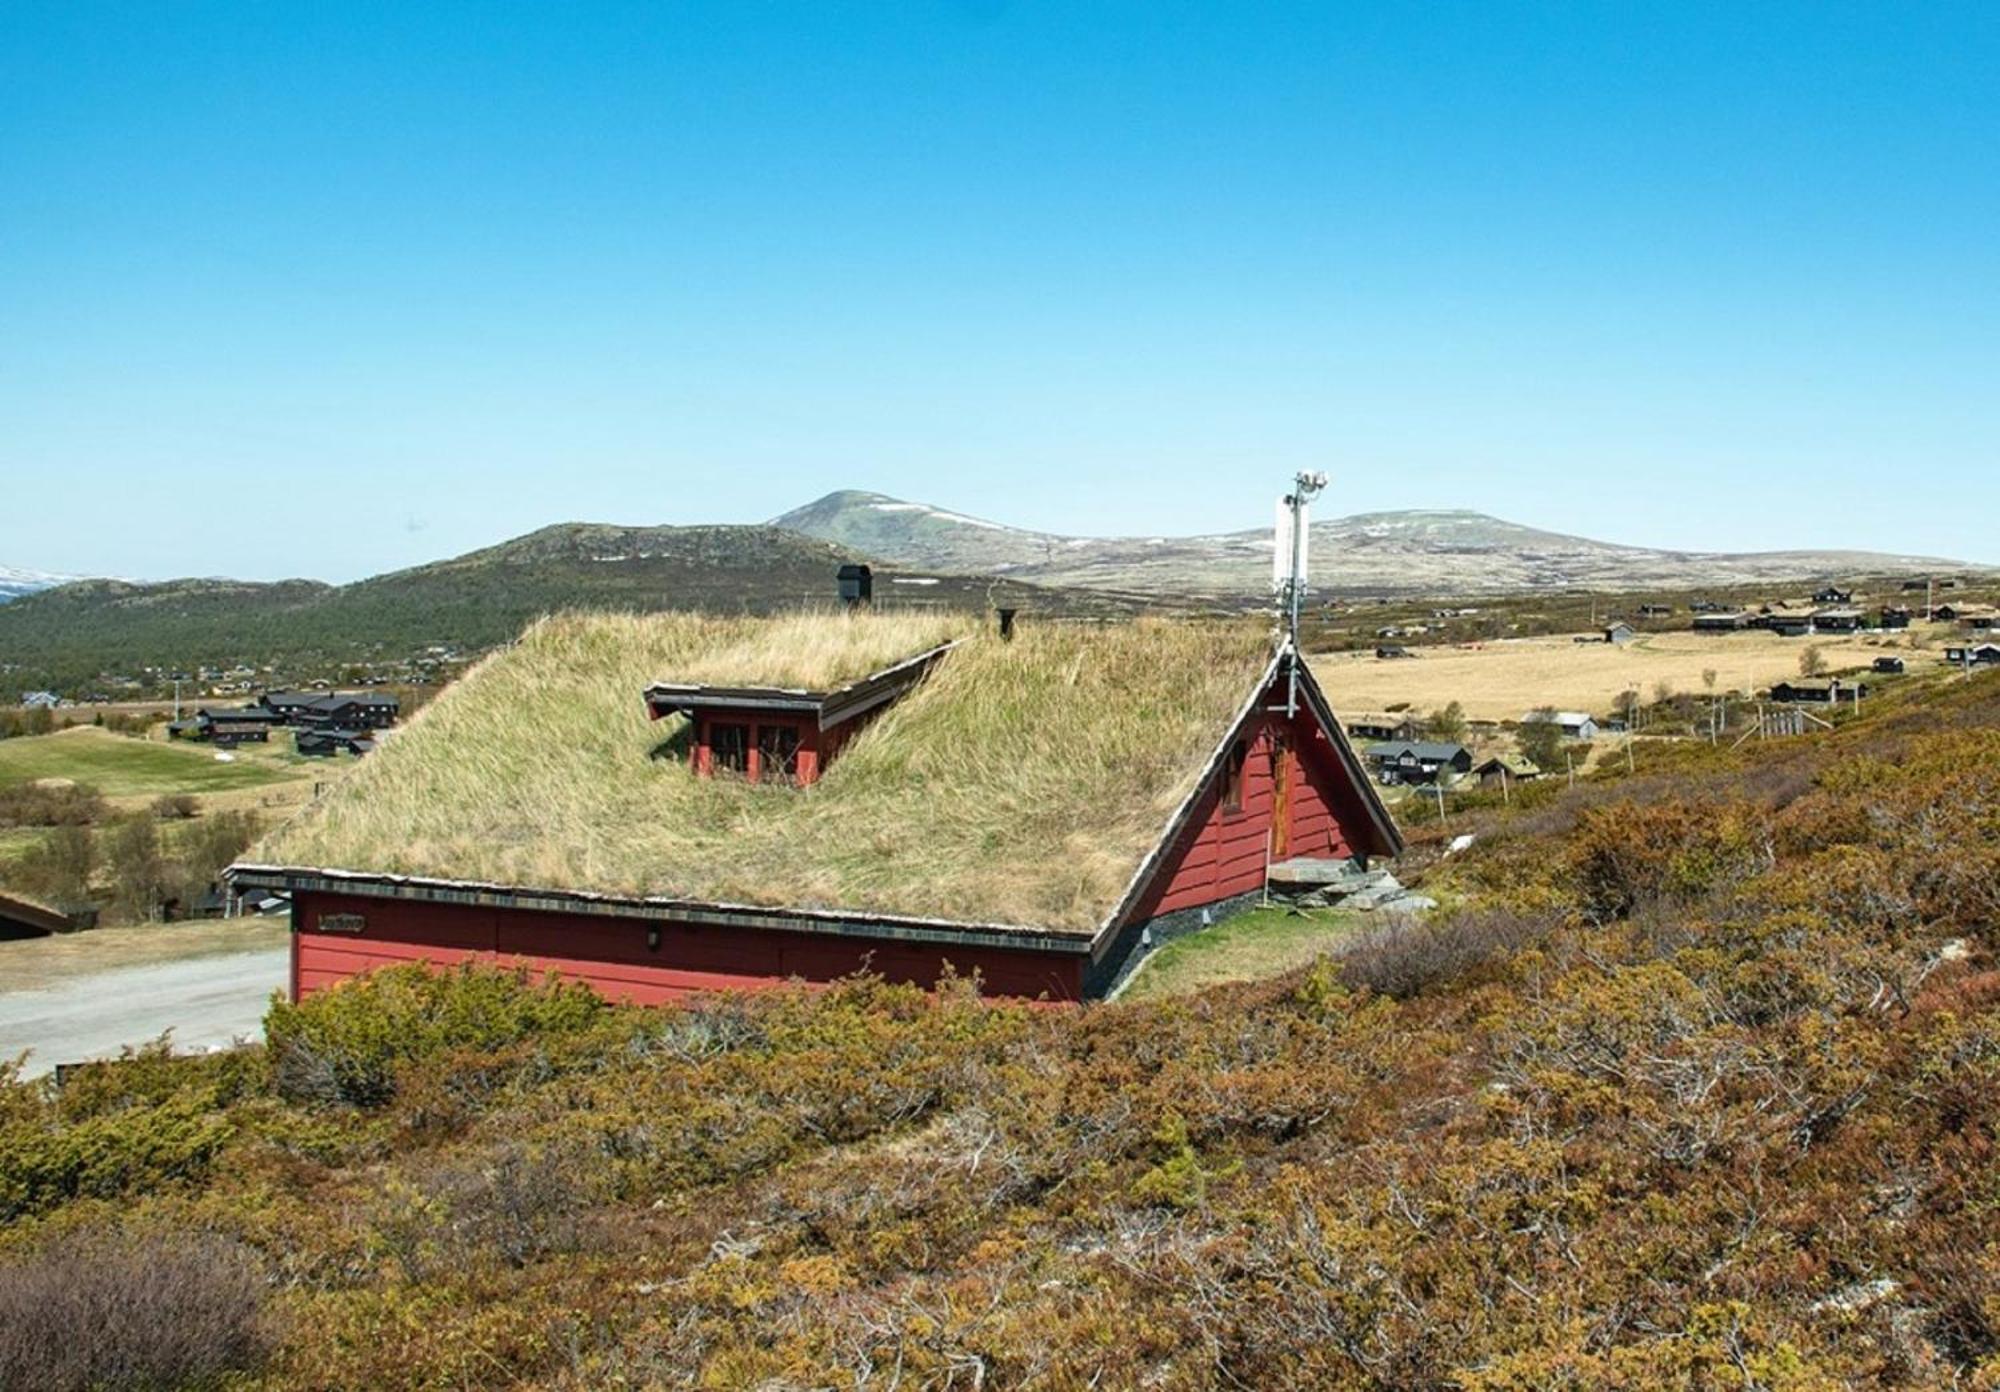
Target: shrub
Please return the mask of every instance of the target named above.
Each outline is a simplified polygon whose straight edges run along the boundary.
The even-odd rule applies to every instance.
[[[1358,934],[1340,960],[1343,982],[1401,1000],[1459,979],[1474,969],[1546,936],[1555,926],[1548,921],[1503,910],[1467,911],[1433,919],[1391,921]]]
[[[232,1373],[253,1370],[262,1360],[266,1344],[259,1322],[263,1280],[253,1256],[242,1246],[208,1235],[160,1234],[134,1239],[83,1233],[28,1259],[0,1267],[0,1384],[14,1392],[84,1392],[90,1389],[200,1388],[218,1386]]]
[[[1591,919],[1601,922],[1623,917],[1645,901],[1696,897],[1739,880],[1770,864],[1771,850],[1758,809],[1669,799],[1649,806],[1625,802],[1584,812],[1568,847],[1568,873],[1580,906]]]
[[[201,1180],[232,1134],[233,1127],[198,1095],[177,1095],[158,1105],[138,1104],[61,1126],[27,1108],[0,1123],[0,1222],[39,1212],[80,1197],[111,1198],[136,1190],[150,1190],[170,1183]]]
[[[264,1021],[273,1081],[281,1094],[294,1100],[362,1106],[381,1106],[394,1095],[396,1070],[402,1065],[458,1048],[495,1049],[520,1040],[577,1034],[595,1024],[609,1007],[589,987],[550,976],[537,983],[524,968],[504,968],[470,963],[439,973],[420,965],[388,968],[342,984],[297,1003],[275,1000]]]
[[[27,827],[84,826],[103,818],[106,810],[104,798],[94,787],[83,784],[47,781],[0,788],[0,828]]]
[[[168,794],[157,798],[151,806],[152,816],[161,821],[191,819],[198,814],[198,800],[190,794]]]

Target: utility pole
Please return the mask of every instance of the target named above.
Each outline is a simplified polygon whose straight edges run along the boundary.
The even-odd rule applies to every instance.
[[[1280,499],[1278,528],[1274,546],[1274,584],[1291,652],[1288,670],[1286,717],[1295,717],[1298,703],[1299,633],[1302,601],[1307,582],[1308,540],[1308,503],[1328,485],[1325,472],[1297,473],[1292,492]]]

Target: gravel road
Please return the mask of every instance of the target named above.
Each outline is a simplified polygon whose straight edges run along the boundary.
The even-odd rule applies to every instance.
[[[69,977],[38,988],[10,990],[0,977],[0,1059],[31,1051],[24,1073],[30,1077],[51,1071],[58,1064],[116,1055],[122,1045],[144,1043],[171,1029],[176,1049],[187,1050],[261,1037],[261,1021],[271,993],[287,985],[288,947],[282,947],[107,969]]]

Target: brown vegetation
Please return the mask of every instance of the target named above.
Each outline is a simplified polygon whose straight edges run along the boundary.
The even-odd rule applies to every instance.
[[[1479,842],[1423,871],[1425,888],[1463,906],[1430,926],[1371,934],[1339,962],[1182,997],[1059,1010],[984,1001],[963,981],[931,997],[869,979],[640,1012],[500,972],[388,973],[273,1012],[270,1049],[175,1060],[155,1053],[82,1070],[64,1087],[0,1085],[0,1257],[28,1270],[83,1233],[205,1232],[247,1246],[270,1277],[261,1317],[274,1343],[249,1384],[274,1388],[705,1387],[1541,1389],[1991,1387],[2000,1382],[2000,971],[2000,682],[1985,679],[1899,695],[1820,739],[1647,750],[1635,776],[1601,776],[1471,817]],[[1412,871],[1447,833],[1420,833]]]

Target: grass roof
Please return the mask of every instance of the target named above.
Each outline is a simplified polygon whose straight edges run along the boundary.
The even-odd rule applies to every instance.
[[[950,639],[951,621],[907,616],[802,615],[777,619],[572,614],[542,621],[447,690],[325,798],[265,840],[246,862],[475,881],[522,887],[1092,930],[1107,917],[1269,661],[1266,633],[1256,624],[1025,625],[1012,643],[982,632],[961,643],[912,691],[861,732],[814,786],[798,789],[694,777],[684,758],[683,720],[649,721],[641,694],[654,681],[835,687]]]

